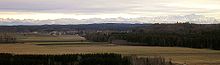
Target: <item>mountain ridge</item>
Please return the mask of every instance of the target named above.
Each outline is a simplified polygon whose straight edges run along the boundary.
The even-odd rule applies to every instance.
[[[120,17],[116,18],[107,18],[103,19],[99,18],[81,19],[67,18],[63,18],[51,20],[47,19],[49,20],[42,20],[26,19],[22,20],[18,19],[12,19],[8,18],[6,19],[0,18],[0,25],[43,25],[50,24],[48,25],[55,24],[65,25],[70,24],[85,24],[102,23],[128,23],[132,24],[139,23],[137,24],[150,23],[184,23],[186,22],[198,24],[216,24],[220,23],[216,18],[212,17],[207,17],[202,15],[190,14],[188,15],[172,15],[164,16],[150,17],[146,17],[130,18],[124,18]]]

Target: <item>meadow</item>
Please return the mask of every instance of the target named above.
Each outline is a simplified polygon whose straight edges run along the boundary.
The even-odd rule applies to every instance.
[[[23,54],[50,54],[54,55],[65,54],[78,54],[83,53],[81,54],[94,53],[115,53],[125,55],[129,55],[143,57],[156,56],[160,56],[164,57],[168,60],[172,60],[173,62],[182,64],[183,63],[193,64],[206,65],[219,65],[220,59],[220,51],[215,50],[203,49],[182,48],[178,47],[157,47],[139,46],[128,46],[109,44],[102,44],[98,43],[92,44],[85,43],[87,44],[76,44],[72,43],[71,45],[49,45],[47,43],[39,42],[38,44],[41,43],[46,44],[48,45],[37,45],[37,43],[36,41],[35,43],[13,44],[0,44],[0,52],[3,53]]]
[[[99,53],[113,53],[131,56],[146,57],[153,56],[153,57],[157,56],[161,56],[165,58],[168,60],[181,64],[186,63],[190,65],[220,65],[220,50],[202,49],[189,48],[179,47],[169,47],[149,46],[135,46],[123,45],[111,44],[107,42],[92,42],[88,41],[84,38],[77,35],[62,35],[58,36],[46,35],[40,35],[32,34],[30,35],[18,35],[16,36],[18,41],[22,42],[23,43],[9,44],[0,44],[0,52],[3,53],[22,54],[48,54],[52,55],[71,54],[80,54]]]

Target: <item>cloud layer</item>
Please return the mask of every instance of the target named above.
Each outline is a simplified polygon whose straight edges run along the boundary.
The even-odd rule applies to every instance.
[[[136,16],[134,15],[143,16],[149,16],[168,15],[185,14],[196,13],[211,16],[218,18],[220,18],[218,15],[220,15],[220,0],[172,0],[0,0],[0,15],[5,13],[8,12],[15,12],[20,13],[22,12],[26,14],[30,14],[25,12],[38,13],[55,13],[81,15],[94,15],[113,14],[127,14],[131,16]],[[15,15],[17,14],[12,14]]]

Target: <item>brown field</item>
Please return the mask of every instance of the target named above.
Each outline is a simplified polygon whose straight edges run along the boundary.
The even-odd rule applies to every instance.
[[[109,44],[102,44],[98,43],[92,44],[88,43],[65,45],[35,45],[38,44],[47,44],[45,43],[40,43],[34,42],[36,43],[20,44],[0,44],[0,52],[3,53],[25,54],[69,54],[88,53],[117,53],[127,55],[134,55],[143,57],[148,56],[161,56],[173,61],[177,63],[183,63],[185,62],[193,65],[197,64],[198,65],[220,65],[220,51],[215,50],[203,49],[182,48],[178,47],[156,47],[138,46],[124,46]],[[61,41],[60,43],[62,43]],[[51,44],[50,42],[49,44]]]
[[[59,35],[55,36],[51,35],[35,34],[27,34],[25,35],[19,34],[15,36],[17,37],[17,41],[22,42],[67,42],[80,41],[84,41],[85,39],[86,38],[76,35]]]

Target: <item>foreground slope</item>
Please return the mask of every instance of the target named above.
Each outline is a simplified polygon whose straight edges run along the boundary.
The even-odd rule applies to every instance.
[[[1,44],[0,47],[0,52],[2,53],[6,53],[25,54],[69,54],[88,53],[117,53],[127,55],[135,55],[143,57],[148,56],[162,56],[168,59],[178,63],[184,63],[184,62],[192,64],[206,64],[210,65],[215,64],[220,64],[220,51],[215,50],[203,49],[194,49],[188,48],[170,47],[156,47],[138,46],[124,46],[109,44],[84,44],[66,45],[43,45],[25,44]]]

